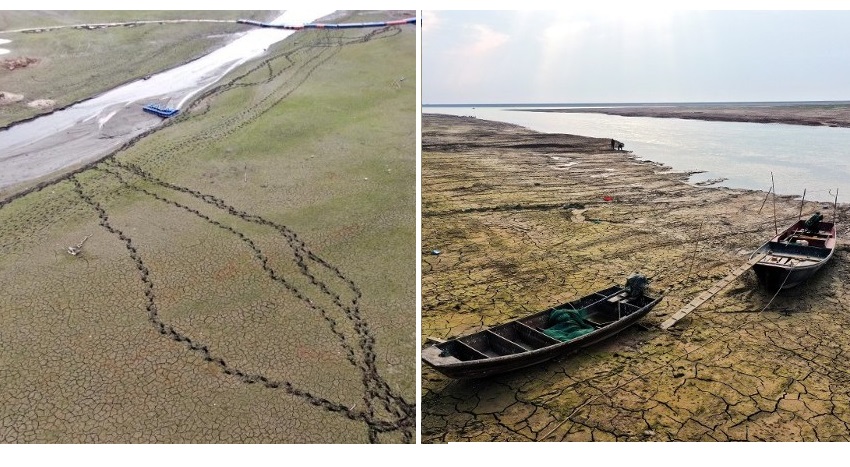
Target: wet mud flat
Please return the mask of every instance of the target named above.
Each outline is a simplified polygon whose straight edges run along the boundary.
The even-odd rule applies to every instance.
[[[735,104],[671,105],[632,107],[572,109],[539,109],[533,110],[543,112],[586,113],[600,113],[612,115],[646,117],[691,119],[715,121],[767,123],[780,123],[813,126],[850,127],[850,104],[846,103],[817,103]]]
[[[612,339],[548,363],[483,380],[452,380],[426,366],[422,370],[422,442],[431,443],[462,441],[612,441],[847,440],[850,426],[850,375],[845,364],[850,353],[850,308],[847,227],[839,223],[839,245],[831,262],[803,286],[776,294],[761,287],[750,270],[667,332],[657,327],[668,317],[741,264],[775,232],[773,201],[760,191],[697,187],[686,183],[687,176],[655,163],[637,160],[628,152],[611,150],[610,140],[539,133],[512,125],[469,118],[426,114],[423,118],[422,189],[422,346],[429,337],[448,339],[577,298],[625,280],[634,271],[650,276],[653,294],[666,291],[665,299],[638,325]],[[780,230],[798,218],[799,198],[777,197],[776,222]],[[819,203],[805,203],[803,216],[819,210],[830,220],[834,209]],[[839,204],[838,222],[847,218],[848,206]]]

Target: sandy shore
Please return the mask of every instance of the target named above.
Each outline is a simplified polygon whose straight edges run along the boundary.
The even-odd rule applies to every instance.
[[[665,440],[849,440],[850,407],[846,361],[850,355],[849,316],[847,228],[839,226],[840,245],[831,263],[804,286],[775,295],[761,287],[750,270],[669,331],[660,331],[658,324],[746,260],[749,254],[774,233],[773,204],[759,191],[691,186],[685,176],[654,163],[636,160],[630,153],[610,151],[610,140],[538,133],[511,125],[452,116],[423,116],[422,194],[422,339],[455,337],[622,282],[636,270],[651,277],[654,293],[667,292],[663,301],[637,326],[604,343],[543,365],[480,381],[453,381],[423,366],[422,442],[478,441]],[[775,200],[779,229],[797,218],[799,201],[789,197]],[[820,209],[829,220],[834,212],[817,203],[805,203],[804,215]],[[847,218],[848,206],[839,205],[839,220]]]
[[[581,113],[600,113],[612,115],[692,119],[715,121],[750,122],[759,123],[779,123],[814,126],[850,127],[850,103],[826,103],[822,104],[720,104],[712,105],[640,107],[600,108],[568,109],[539,109],[534,111],[546,112]]]

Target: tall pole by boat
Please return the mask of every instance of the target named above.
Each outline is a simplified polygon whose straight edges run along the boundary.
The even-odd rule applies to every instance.
[[[758,212],[758,214],[760,214],[768,198],[772,192],[773,191],[773,187],[771,186],[766,194],[762,204]]]
[[[798,216],[798,220],[802,218],[802,212],[806,194],[806,190],[804,187],[804,192],[802,197],[800,209],[800,212]]]
[[[773,195],[773,205],[775,230],[775,234],[778,235],[778,227],[776,215],[776,200],[775,198],[776,194],[774,178],[772,171],[771,172],[772,187]]]
[[[835,196],[833,214],[833,224],[834,226],[836,222],[837,210],[837,202],[838,192],[838,188],[836,188],[836,192]]]
[[[704,219],[700,224],[696,238],[694,250],[691,263],[689,267],[688,273],[685,280],[689,279],[693,265],[694,265],[695,260],[698,249],[698,244],[700,240],[701,235],[701,231],[704,221]]]

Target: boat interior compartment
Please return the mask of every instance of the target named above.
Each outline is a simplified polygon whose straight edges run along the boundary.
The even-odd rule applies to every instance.
[[[623,317],[629,315],[642,308],[631,303],[623,302],[610,303],[606,302],[590,310],[584,320],[598,328],[606,326],[621,319]]]
[[[803,245],[798,243],[788,243],[771,241],[766,245],[770,255],[774,255],[791,257],[795,257],[803,259],[808,258],[824,258],[830,255],[831,250],[823,246],[819,247],[811,244],[807,245]]]
[[[791,245],[795,244],[799,244],[803,246],[809,246],[821,248],[825,248],[827,240],[831,237],[827,234],[812,234],[803,231],[799,233],[795,233],[779,241],[782,243]]]
[[[496,333],[492,330],[487,330],[485,333],[490,341],[491,347],[500,349],[499,354],[510,354],[526,352],[527,350],[525,347]]]
[[[624,317],[629,315],[640,309],[643,305],[637,305],[631,302],[622,301],[620,302],[608,302],[602,303],[588,310],[586,320],[591,320],[597,322],[611,322],[619,320]]]
[[[614,287],[596,294],[591,298],[573,304],[573,309],[587,308],[587,313],[584,320],[598,329],[629,315],[652,302],[650,298],[643,296],[635,298],[628,298],[625,292],[619,293],[622,289]],[[552,311],[563,307],[563,305],[526,318],[519,320],[534,329],[540,330],[549,328],[553,325],[549,320]]]
[[[462,360],[473,360],[485,358],[490,358],[521,353],[559,343],[559,341],[517,322],[512,322],[492,329],[462,337],[438,346],[442,349]]]
[[[496,327],[490,331],[520,346],[526,351],[530,351],[560,343],[561,342],[541,332],[535,327],[529,325],[521,321],[517,321]]]
[[[451,356],[462,361],[479,360],[488,358],[488,356],[465,343],[459,340],[453,340],[437,345],[437,346],[441,351],[441,356]]]
[[[834,224],[829,222],[820,222],[816,229],[806,229],[804,221],[798,221],[795,225],[785,231],[773,240],[781,244],[808,246],[823,248],[831,247],[830,244],[834,243]]]

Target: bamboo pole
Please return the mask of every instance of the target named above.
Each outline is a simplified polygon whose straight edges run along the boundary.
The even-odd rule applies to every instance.
[[[694,264],[698,249],[698,244],[700,240],[702,227],[703,227],[704,220],[703,220],[700,225],[698,231],[697,237],[696,238],[694,251],[689,269],[685,280],[687,280],[690,276],[692,268]]]
[[[800,208],[800,212],[798,216],[798,220],[802,218],[802,212],[806,194],[806,190],[804,187],[804,192],[802,198]]]
[[[774,177],[772,171],[771,172],[772,185],[773,197],[773,205],[775,230],[775,234],[778,235],[778,229],[776,213],[776,202],[775,195],[776,197],[775,184]]]
[[[837,202],[838,192],[838,188],[836,188],[835,201],[834,200],[833,219],[833,226],[835,226],[837,215]]]
[[[760,214],[770,194],[772,193],[773,187],[770,187],[764,198],[763,203],[760,208],[758,212],[758,214]]]

